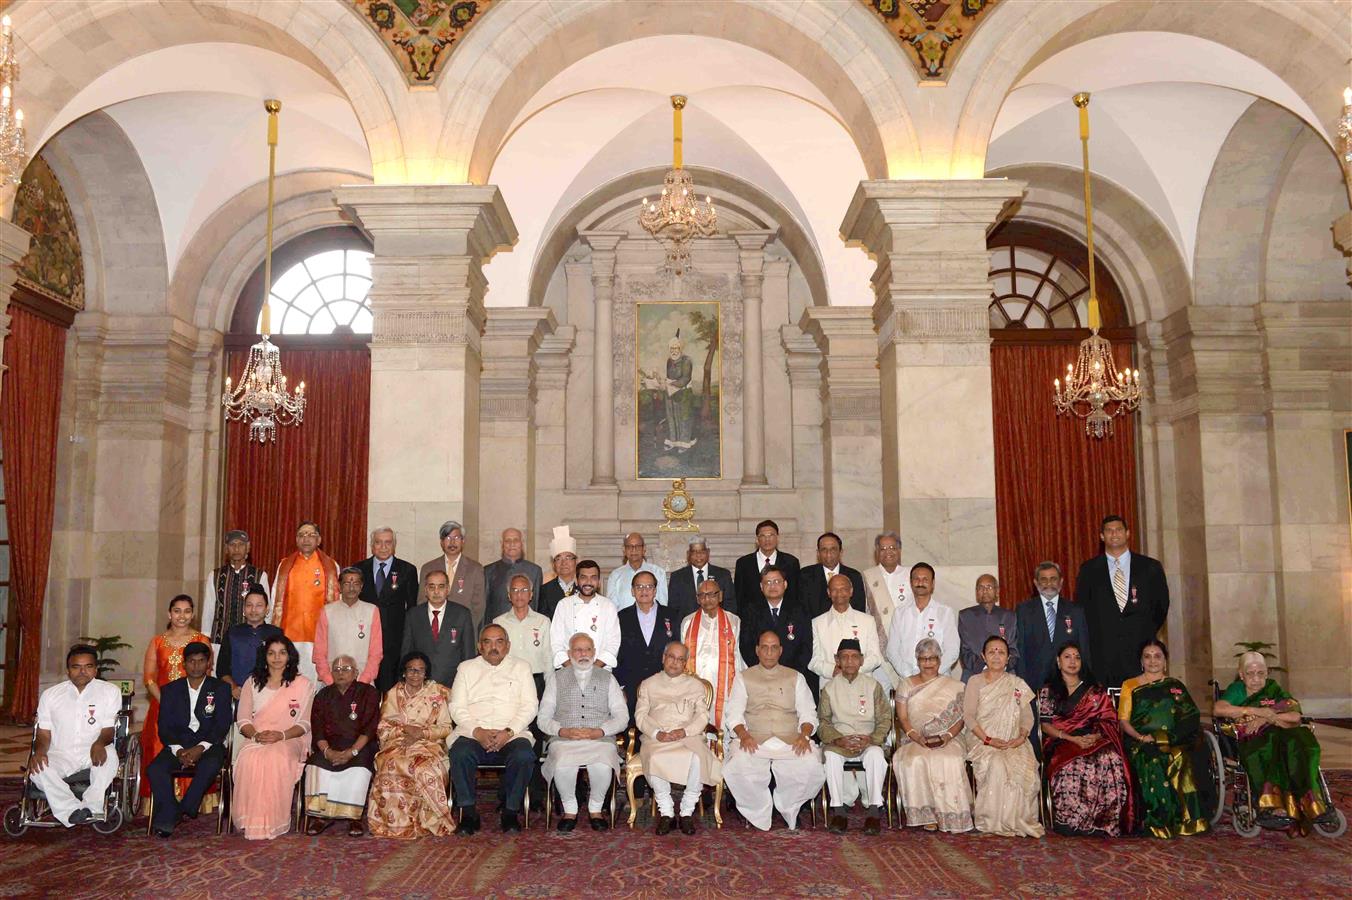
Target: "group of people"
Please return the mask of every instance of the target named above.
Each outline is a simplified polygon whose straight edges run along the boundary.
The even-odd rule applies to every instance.
[[[443,554],[417,569],[395,556],[395,533],[380,528],[371,535],[371,557],[341,571],[320,549],[319,527],[306,521],[272,581],[250,563],[247,534],[226,534],[227,563],[213,574],[200,632],[192,598],[181,594],[169,603],[169,625],[145,653],[145,680],[152,704],[142,735],[155,833],[168,838],[178,822],[211,808],[216,775],[233,753],[231,817],[247,838],[271,838],[287,832],[297,789],[315,835],[343,820],[349,833],[404,838],[480,831],[476,784],[481,768],[497,769],[501,831],[519,831],[533,778],[558,794],[561,832],[577,828],[584,791],[590,828],[609,828],[604,806],[625,764],[617,737],[634,726],[639,767],[657,805],[657,833],[695,833],[694,811],[705,787],[725,783],[746,822],[767,830],[776,811],[794,829],[802,808],[826,788],[830,831],[846,832],[849,808],[862,803],[865,833],[879,833],[889,758],[907,826],[1039,837],[1043,777],[1051,789],[1051,827],[1061,834],[1197,834],[1208,828],[1199,758],[1199,711],[1182,682],[1167,675],[1167,648],[1155,637],[1168,612],[1168,588],[1159,562],[1130,551],[1126,522],[1113,515],[1101,524],[1104,553],[1080,567],[1075,601],[1061,597],[1062,568],[1046,561],[1034,572],[1033,595],[1012,611],[1000,607],[998,579],[984,574],[975,583],[975,605],[958,613],[933,597],[936,572],[927,562],[901,569],[901,537],[886,531],[874,540],[877,565],[862,573],[841,563],[842,541],[830,532],[817,539],[818,563],[806,566],[778,547],[778,526],[768,519],[756,528],[756,547],[730,570],[713,564],[703,539],[690,540],[686,566],[669,575],[647,559],[641,534],[624,537],[622,562],[603,584],[600,564],[579,557],[567,526],[553,529],[552,581],[523,556],[520,531],[502,533],[502,558],[485,567],[463,555],[464,529],[450,521],[439,530]],[[1318,784],[1318,745],[1300,723],[1298,704],[1271,679],[1260,656],[1246,659],[1215,713],[1237,719],[1261,814],[1272,826],[1302,828],[1332,811]],[[38,714],[43,759],[57,707],[82,713],[84,647],[72,649],[70,682],[47,691]],[[107,756],[98,697],[91,695],[89,713],[70,727]],[[52,803],[58,818],[79,809]]]

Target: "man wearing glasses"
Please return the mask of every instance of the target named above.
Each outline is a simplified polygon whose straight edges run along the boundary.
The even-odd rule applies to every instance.
[[[767,566],[760,576],[760,592],[765,596],[760,600],[753,600],[743,611],[743,627],[741,633],[741,648],[743,659],[749,667],[758,664],[757,648],[759,636],[768,630],[778,635],[781,649],[778,663],[798,671],[803,675],[815,700],[817,692],[817,677],[810,667],[813,650],[812,620],[798,602],[785,598],[789,583],[786,574],[776,566]]]
[[[714,693],[709,713],[711,724],[721,729],[724,706],[736,674],[746,667],[739,651],[741,624],[740,617],[722,608],[724,594],[716,580],[708,579],[701,583],[696,592],[697,610],[684,618],[681,624],[681,639],[687,648],[686,672],[697,676],[713,685]]]
[[[379,609],[373,604],[360,600],[364,582],[360,568],[346,567],[339,575],[340,602],[324,606],[316,628],[312,660],[320,680],[326,685],[334,684],[335,678],[330,668],[330,660],[341,655],[355,660],[358,670],[356,680],[365,684],[375,684],[384,652],[382,625]]]
[[[460,604],[448,602],[450,587],[447,577],[443,571],[433,570],[425,576],[424,585],[427,599],[408,613],[400,655],[401,659],[414,650],[424,653],[432,663],[427,678],[451,688],[461,663],[476,656],[475,632],[469,610]]]

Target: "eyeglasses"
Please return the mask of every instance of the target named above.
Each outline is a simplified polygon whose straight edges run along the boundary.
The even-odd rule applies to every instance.
[[[768,585],[780,585],[786,583],[784,579],[774,578],[765,579],[764,583]]]
[[[931,661],[936,662],[940,661],[940,657],[936,656],[921,656],[916,658],[918,662],[929,662]]]
[[[417,668],[409,668],[404,670],[404,675],[407,676],[414,675],[421,676],[425,676],[425,670]]]
[[[344,672],[352,672],[356,671],[356,668],[352,666],[335,666],[330,670],[335,673]]]
[[[523,587],[519,588],[510,588],[508,593],[517,594],[527,594],[531,593],[532,588],[528,587]]]

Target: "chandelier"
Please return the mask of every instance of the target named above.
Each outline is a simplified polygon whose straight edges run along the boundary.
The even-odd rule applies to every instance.
[[[227,420],[250,421],[249,439],[265,443],[275,441],[277,426],[302,423],[305,405],[304,381],[298,385],[293,396],[288,389],[286,376],[282,372],[279,349],[270,342],[270,302],[274,207],[274,187],[280,101],[270,98],[263,103],[268,115],[269,172],[268,177],[266,244],[264,271],[264,301],[260,324],[261,340],[252,346],[238,387],[232,387],[232,379],[227,376],[222,402]]]
[[[1078,108],[1083,159],[1089,287],[1088,322],[1092,334],[1080,344],[1077,361],[1067,366],[1064,389],[1060,378],[1054,381],[1054,404],[1058,414],[1085,418],[1085,433],[1098,439],[1113,434],[1113,419],[1137,410],[1141,400],[1140,372],[1129,368],[1118,372],[1113,356],[1111,343],[1099,335],[1101,320],[1096,288],[1088,143],[1089,139],[1088,108],[1089,94],[1081,91],[1072,99]]]
[[[0,19],[0,185],[16,185],[20,183],[26,164],[25,132],[23,122],[23,112],[14,105],[18,79],[20,74],[10,16],[6,15]]]
[[[1345,169],[1352,171],[1352,87],[1346,87],[1343,92],[1343,107],[1337,130],[1342,143],[1341,156]]]
[[[656,202],[651,202],[645,197],[640,203],[639,222],[646,231],[666,247],[665,271],[677,276],[682,275],[690,266],[689,242],[696,236],[708,237],[716,233],[717,217],[710,195],[702,203],[698,200],[691,175],[682,166],[682,111],[688,101],[684,95],[674,95],[670,98],[673,109],[673,166],[666,174],[661,194]]]

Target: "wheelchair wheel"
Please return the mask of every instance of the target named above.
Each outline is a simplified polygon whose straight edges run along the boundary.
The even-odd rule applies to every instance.
[[[21,837],[28,829],[28,825],[23,820],[21,804],[14,804],[5,810],[3,818],[3,826],[5,834],[14,838]]]
[[[1330,824],[1324,824],[1316,823],[1313,828],[1323,836],[1329,838],[1336,838],[1342,836],[1347,830],[1348,824],[1346,815],[1341,810],[1334,808],[1335,822]]]
[[[110,835],[116,833],[122,826],[124,820],[122,808],[118,805],[109,805],[106,811],[106,818],[102,821],[90,822],[95,831],[101,834]]]
[[[1232,825],[1237,834],[1245,838],[1252,838],[1258,836],[1263,830],[1257,820],[1256,810],[1247,803],[1235,802],[1232,814]]]
[[[139,788],[140,790],[142,752],[139,735],[133,735],[128,739],[126,755],[122,763],[120,798],[120,813],[128,821],[135,819],[140,801]]]
[[[1204,732],[1212,762],[1212,773],[1217,785],[1215,806],[1210,818],[1210,825],[1214,827],[1220,822],[1225,810],[1226,786],[1226,771],[1224,759],[1217,736],[1212,731]]]

